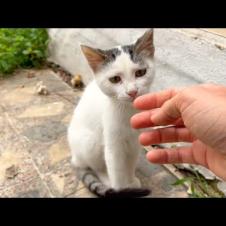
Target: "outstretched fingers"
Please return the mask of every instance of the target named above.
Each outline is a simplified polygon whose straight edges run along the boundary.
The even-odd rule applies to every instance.
[[[193,164],[200,164],[198,163],[197,163],[193,156],[193,151],[192,147],[177,147],[179,148],[169,149],[156,149],[152,151],[149,151],[146,156],[149,161],[153,163],[164,164],[186,163]]]
[[[195,138],[192,135],[188,130],[188,129],[183,127],[179,128],[175,127],[165,127],[167,128],[156,129],[149,131],[144,132],[140,134],[139,138],[139,142],[143,145],[145,146],[149,145],[165,143],[176,142],[193,142]]]
[[[135,99],[134,103],[133,104],[134,107],[141,110],[147,110],[161,107],[165,101],[169,100],[170,99],[177,94],[177,91],[175,89],[171,89],[169,90],[163,91],[156,93],[152,93],[141,96]]]

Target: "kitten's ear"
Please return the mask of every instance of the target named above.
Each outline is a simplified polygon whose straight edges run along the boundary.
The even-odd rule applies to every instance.
[[[153,38],[153,33],[154,33],[153,29],[150,29],[146,31],[143,36],[138,39],[135,44],[135,52],[137,55],[141,55],[140,54],[147,57],[153,57],[154,55],[155,47],[154,49]]]
[[[100,68],[104,61],[106,57],[99,49],[95,49],[85,45],[80,45],[81,49],[87,60],[90,66],[94,72],[97,72],[99,68]]]

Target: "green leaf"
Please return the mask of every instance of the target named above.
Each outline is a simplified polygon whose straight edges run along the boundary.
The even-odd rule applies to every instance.
[[[179,179],[175,182],[171,185],[177,186],[179,185],[183,185],[187,182],[191,182],[192,178],[188,177],[180,179]]]

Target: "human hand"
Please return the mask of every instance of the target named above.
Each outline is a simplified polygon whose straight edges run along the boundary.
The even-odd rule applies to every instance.
[[[222,86],[207,84],[205,85],[198,85],[179,90],[168,90],[156,93],[147,94],[137,98],[134,102],[134,107],[144,111],[135,115],[131,119],[131,124],[133,128],[141,128],[170,125],[175,125],[172,127],[162,128],[140,133],[139,140],[142,145],[147,145],[174,142],[190,142],[191,146],[168,149],[158,149],[147,153],[148,160],[154,163],[183,163],[198,164],[204,166],[212,171],[218,176],[226,180],[226,88]]]

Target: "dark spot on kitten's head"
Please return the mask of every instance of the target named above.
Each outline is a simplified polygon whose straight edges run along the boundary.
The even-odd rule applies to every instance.
[[[134,49],[134,45],[124,45],[126,46],[122,46],[123,51],[128,54],[129,54],[131,59],[133,59]]]
[[[143,58],[153,58],[154,54],[154,50],[153,37],[153,29],[148,29],[143,35],[143,36],[138,39],[137,39],[136,43],[129,45],[122,46],[123,51],[128,54],[133,62],[137,63],[141,63],[143,62]]]
[[[118,56],[122,53],[121,52],[118,48],[111,48],[113,49],[103,50],[102,51],[103,53],[106,57],[104,64],[112,63],[116,58]]]
[[[122,46],[123,51],[128,54],[129,54],[131,60],[135,63],[141,62],[142,60],[142,58],[138,55],[136,53],[134,49],[135,49],[135,45],[133,43],[132,45],[128,45]]]

